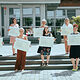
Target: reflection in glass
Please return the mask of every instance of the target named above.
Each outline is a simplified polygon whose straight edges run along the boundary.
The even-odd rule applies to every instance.
[[[36,14],[40,14],[40,8],[36,8]]]
[[[23,15],[26,14],[27,15],[28,14],[32,14],[32,8],[24,8],[23,11]]]
[[[41,24],[40,13],[40,7],[36,7],[35,10],[36,10],[35,19],[35,26],[40,26]]]
[[[53,17],[54,15],[54,11],[47,11],[47,15],[48,17],[51,16]]]
[[[23,26],[32,26],[33,22],[33,21],[32,17],[23,17]]]
[[[74,9],[69,9],[68,8],[67,13],[68,18],[72,18],[72,16],[76,16],[76,10]]]
[[[33,8],[23,8],[23,26],[32,26],[33,22],[33,18],[32,15],[33,17],[32,9]]]
[[[40,20],[41,22],[40,17],[36,17],[35,20],[35,24],[36,26],[40,26],[41,25],[40,22]]]

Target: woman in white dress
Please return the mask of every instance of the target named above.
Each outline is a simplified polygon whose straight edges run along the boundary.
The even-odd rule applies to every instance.
[[[67,45],[67,35],[62,36],[64,37],[65,46],[65,50],[66,54],[70,53],[70,46]],[[62,27],[72,27],[73,29],[73,25],[69,23],[71,22],[68,20],[70,19],[66,18]]]
[[[15,38],[17,37],[11,36],[10,37],[10,42],[12,45],[13,56],[14,54],[15,56],[15,51],[14,46]],[[16,17],[15,19],[14,17],[12,21],[14,22],[9,26],[13,27],[19,27],[19,25],[17,23]],[[9,27],[8,31],[10,31],[10,27]]]

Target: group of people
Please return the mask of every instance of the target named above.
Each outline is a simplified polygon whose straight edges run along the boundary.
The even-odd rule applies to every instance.
[[[72,65],[73,63],[73,67],[72,71],[77,71],[78,69],[78,67],[80,55],[79,51],[80,53],[79,49],[80,51],[80,45],[76,45],[72,46],[74,45],[69,46],[67,43],[68,38],[66,37],[68,36],[64,35],[65,47],[65,53],[68,54],[69,54],[69,56],[71,59]],[[70,24],[70,20],[67,18],[66,18],[62,27],[73,27],[73,33],[70,34],[73,35],[79,34],[78,29],[78,25],[76,24],[72,24],[74,25]],[[75,64],[75,60],[76,58],[76,62]]]
[[[25,67],[26,58],[26,54],[27,52],[26,51],[18,50],[17,51],[17,55],[15,67],[15,71],[22,70],[23,71]],[[10,42],[12,45],[13,56],[14,55],[16,55],[14,47],[15,39],[18,38],[26,40],[28,40],[27,35],[24,35],[24,29],[23,28],[19,28],[19,32],[20,32],[19,36],[15,37],[14,36],[10,36]],[[46,64],[47,66],[49,61],[51,48],[49,47],[39,47],[38,52],[39,53],[41,54],[42,64],[41,64],[43,67],[44,63],[44,55],[47,55],[47,60]],[[44,18],[42,21],[42,26],[39,28],[44,28],[43,32],[43,36],[49,36],[49,37],[53,35],[49,32],[48,28],[49,27],[44,24],[46,24],[46,20]],[[9,25],[12,27],[19,27],[18,23],[17,25],[17,21],[14,17],[13,20],[13,24]],[[10,31],[10,28],[7,30]]]
[[[65,53],[68,54],[69,54],[69,56],[71,59],[71,61],[73,65],[73,69],[71,70],[76,71],[78,70],[79,59],[80,55],[79,53],[80,47],[80,46],[75,45],[77,46],[68,46],[67,43],[67,36],[66,35],[62,36],[64,37],[65,45]],[[17,50],[17,55],[16,61],[15,68],[16,71],[21,70],[23,71],[25,69],[26,55],[27,52],[21,50]],[[45,66],[44,65],[48,66],[49,61],[50,57],[51,47],[39,46],[38,51],[37,52],[41,54],[42,63],[41,66]],[[23,28],[19,28],[19,32],[20,32],[19,36],[16,37],[12,36],[10,38],[10,43],[12,44],[12,48],[13,54],[14,56],[16,54],[15,51],[14,47],[15,39],[16,38],[25,39],[23,40],[28,40],[27,36],[25,35],[24,34],[24,29]],[[74,24],[75,25],[70,24],[70,22],[68,18],[66,18],[62,27],[73,27],[73,33],[71,34],[78,34],[79,33],[78,30],[78,25]],[[47,36],[45,37],[49,36],[47,37],[52,37],[52,35],[48,28],[49,27],[45,24],[47,23],[45,19],[43,19],[42,22],[42,26],[39,28],[44,28],[43,32],[43,36]],[[18,23],[17,25],[17,21],[14,17],[13,19],[13,24],[12,24],[9,26],[15,27],[19,27]],[[44,55],[47,55],[47,59],[46,64],[44,61]],[[10,28],[7,30],[10,31]],[[75,60],[76,58],[76,62],[75,64]]]

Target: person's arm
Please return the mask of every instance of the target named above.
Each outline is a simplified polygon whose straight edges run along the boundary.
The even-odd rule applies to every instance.
[[[26,37],[25,35],[24,40],[28,40],[27,35]]]
[[[8,31],[10,31],[10,27],[11,27],[10,25]]]
[[[9,27],[8,31],[10,31],[10,27],[14,26],[14,24],[11,24]]]

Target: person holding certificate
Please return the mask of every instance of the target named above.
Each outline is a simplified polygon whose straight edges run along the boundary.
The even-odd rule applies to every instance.
[[[77,71],[78,69],[79,60],[80,54],[80,45],[74,45],[72,46],[71,44],[70,52],[70,56],[69,56],[71,59],[71,61],[73,65],[73,67],[72,71]],[[75,35],[79,33],[78,30],[78,26],[79,25],[75,24],[73,26],[73,34],[71,35]],[[76,65],[75,62],[75,58],[76,60]]]
[[[26,59],[26,51],[18,50],[17,48],[17,57],[15,67],[15,71],[21,70],[24,71]],[[23,40],[28,40],[26,35],[22,34],[24,33],[24,29],[22,28],[20,28],[19,32],[20,30],[20,35],[16,38],[25,39]]]
[[[42,62],[41,66],[44,66],[45,65],[44,60],[44,55],[47,55],[47,60],[46,65],[48,66],[50,55],[51,47],[45,47],[39,46],[38,51],[39,54],[40,52],[41,56]],[[45,27],[43,31],[43,36],[50,37],[52,37],[51,33],[49,32],[48,27]]]
[[[12,36],[10,36],[10,42],[12,45],[13,56],[14,54],[15,56],[15,49],[13,48],[14,46],[14,42],[16,37]],[[17,25],[17,21],[14,17],[12,21],[13,24],[9,25],[12,27],[19,27],[18,23]],[[10,26],[8,30],[9,32],[10,30]]]
[[[0,34],[0,49],[4,43],[3,40],[3,39]],[[1,53],[0,56],[2,56]]]
[[[42,26],[39,27],[42,28],[48,27],[46,24],[47,22],[44,18],[42,21]]]
[[[66,54],[70,53],[70,46],[67,45],[67,35],[64,35],[65,48],[65,50]],[[64,23],[62,27],[72,27],[73,29],[73,27],[72,23],[71,25],[69,19],[67,17],[64,21]]]

